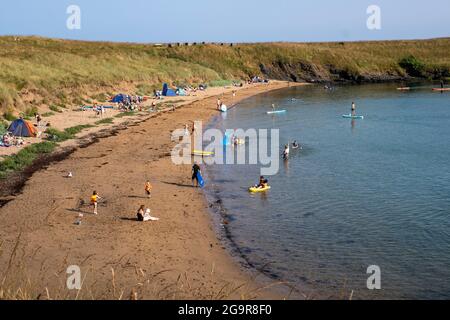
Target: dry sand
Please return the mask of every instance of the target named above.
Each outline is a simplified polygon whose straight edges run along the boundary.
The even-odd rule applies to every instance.
[[[257,272],[245,270],[231,257],[215,234],[207,204],[200,189],[192,188],[190,179],[191,165],[173,165],[169,153],[174,144],[170,139],[170,132],[196,120],[208,121],[215,113],[216,95],[189,104],[172,112],[160,113],[138,124],[132,125],[87,147],[78,148],[65,159],[34,173],[19,195],[0,209],[0,281],[0,288],[15,290],[20,287],[22,298],[34,298],[128,299],[133,290],[139,299],[170,299],[285,298],[279,291],[260,288],[265,282],[254,281],[254,276],[260,277]],[[71,265],[80,265],[84,285],[80,291],[66,289],[66,268]],[[234,102],[265,91],[286,87],[287,83],[273,82],[268,85],[251,86],[238,92]],[[79,207],[79,198],[87,202],[94,189],[106,200],[99,207],[99,215],[93,215],[90,207]],[[152,209],[152,215],[159,217],[160,221],[143,223],[135,221],[136,211],[141,204]],[[144,185],[147,178],[152,182],[153,190],[151,199],[145,198]],[[74,225],[79,209],[84,214],[81,225]],[[231,90],[227,90],[223,100],[227,105],[231,104]],[[68,171],[73,172],[73,178],[64,178]]]

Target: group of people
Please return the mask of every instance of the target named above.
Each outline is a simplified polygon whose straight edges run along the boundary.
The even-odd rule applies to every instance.
[[[290,149],[290,145],[288,144],[286,144],[283,151],[282,155],[284,160],[288,160],[289,159]],[[298,140],[294,140],[291,145],[292,145],[292,149],[299,149],[303,148],[301,146],[297,141]]]
[[[134,96],[125,96],[123,100],[121,100],[123,101],[118,103],[118,109],[121,111],[133,111],[139,108],[140,108],[141,104],[144,100],[145,99],[141,96],[136,96],[138,95]]]
[[[1,145],[5,147],[17,146],[21,146],[25,144],[25,142],[23,138],[21,137],[17,137],[13,135],[9,132],[7,132],[2,136]]]
[[[150,215],[151,211],[149,208],[145,208],[145,205],[140,205],[140,206],[137,212],[137,220],[142,222],[149,221],[157,221],[160,219]],[[93,192],[90,198],[90,205],[93,209],[93,214],[96,215],[98,214],[98,208],[99,200],[104,199],[96,192],[98,191],[93,191]],[[144,187],[144,190],[147,198],[151,199],[151,193],[153,188],[150,182],[150,181],[147,180]],[[79,218],[83,217],[83,214],[79,213]],[[72,177],[72,173],[69,173],[69,177]]]

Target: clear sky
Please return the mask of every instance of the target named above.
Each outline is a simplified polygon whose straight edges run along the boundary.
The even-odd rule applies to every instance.
[[[450,0],[278,0],[119,0],[3,0],[0,6],[0,35],[36,35],[50,37],[90,40],[100,40],[134,42],[248,42],[283,41],[334,41],[429,38],[450,36]],[[81,30],[69,30],[65,24],[69,16],[66,12],[68,5],[78,5],[81,10]],[[369,16],[366,12],[369,5],[378,5],[381,9],[381,30],[368,30],[366,23]]]

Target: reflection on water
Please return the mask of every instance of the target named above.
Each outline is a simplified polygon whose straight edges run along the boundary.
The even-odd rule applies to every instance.
[[[280,161],[280,172],[269,178],[272,189],[266,193],[251,195],[245,190],[259,179],[258,165],[241,165],[209,166],[208,171],[212,178],[212,183],[230,216],[229,229],[236,244],[245,251],[245,256],[252,264],[295,284],[317,297],[347,298],[352,289],[356,298],[450,298],[450,163],[450,95],[433,93],[427,88],[405,92],[398,92],[395,85],[367,85],[361,86],[338,87],[331,91],[318,87],[291,88],[258,96],[247,100],[218,119],[213,125],[223,128],[280,128],[280,146],[296,140],[303,146],[302,150],[292,150],[289,161]],[[368,265],[379,265],[382,273],[382,291],[370,291],[366,289],[367,269]],[[365,120],[345,119],[341,115],[348,112],[352,101],[356,101],[358,114],[364,115]],[[273,116],[265,114],[273,103],[289,112]]]

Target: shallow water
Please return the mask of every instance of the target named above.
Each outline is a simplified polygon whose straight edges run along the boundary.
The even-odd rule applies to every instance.
[[[247,260],[253,265],[280,279],[291,282],[310,298],[348,298],[353,289],[353,299],[384,299],[388,298],[439,299],[450,299],[450,93],[433,93],[427,85],[410,92],[398,92],[394,84],[337,87],[329,92],[318,86],[297,87],[264,94],[248,99],[214,121],[212,125],[221,128],[280,128],[281,144],[297,139],[303,146],[303,150],[292,151],[288,162],[281,162],[279,173],[269,178],[272,188],[268,193],[251,195],[245,189],[258,181],[260,167],[256,165],[211,165],[207,171],[211,180],[208,189],[211,194],[213,188],[228,215],[228,229],[233,241]],[[371,265],[378,265],[381,269],[381,290],[367,290],[367,267]],[[365,120],[342,119],[341,114],[348,114],[352,100],[356,102],[357,113],[365,116]],[[288,111],[285,115],[270,116],[265,113],[273,103]]]

